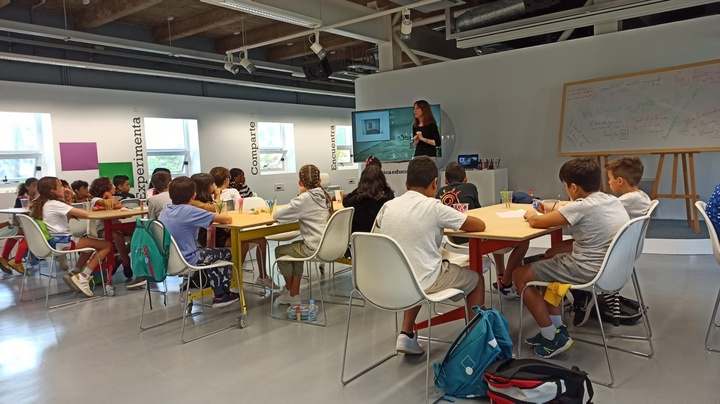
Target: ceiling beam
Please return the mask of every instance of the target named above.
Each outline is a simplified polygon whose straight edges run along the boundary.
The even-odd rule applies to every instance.
[[[305,28],[298,26],[282,23],[275,23],[264,27],[248,31],[243,34],[230,36],[218,39],[215,43],[217,52],[223,53],[231,49],[242,48],[245,44],[250,45],[293,34],[305,30]],[[303,39],[297,38],[291,42],[301,42]]]
[[[310,47],[309,41],[303,39],[299,39],[290,46],[279,46],[266,49],[266,60],[271,61],[276,61],[287,60],[314,54]],[[334,35],[320,35],[320,43],[327,52],[338,50],[348,47],[362,44],[365,41]]]
[[[217,7],[201,13],[189,16],[185,18],[174,20],[170,22],[168,31],[168,24],[161,24],[153,29],[154,41],[159,43],[166,42],[172,39],[176,40],[210,30],[232,24],[238,23],[245,19],[249,15],[224,8]]]
[[[86,31],[106,24],[124,17],[131,15],[155,5],[159,4],[163,0],[103,0],[102,2],[98,1],[92,3],[74,15],[75,23],[76,30]]]
[[[11,0],[0,0],[0,8],[4,7],[10,4]]]

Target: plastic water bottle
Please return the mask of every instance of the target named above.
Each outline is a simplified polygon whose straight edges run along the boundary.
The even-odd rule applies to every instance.
[[[313,299],[312,298],[309,302],[308,311],[308,322],[311,323],[316,323],[317,321],[318,311],[318,307]]]

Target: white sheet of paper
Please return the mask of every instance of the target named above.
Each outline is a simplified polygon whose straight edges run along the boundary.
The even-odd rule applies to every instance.
[[[504,218],[523,218],[525,214],[526,210],[518,209],[520,210],[515,210],[504,212],[498,212],[495,214],[499,217]]]

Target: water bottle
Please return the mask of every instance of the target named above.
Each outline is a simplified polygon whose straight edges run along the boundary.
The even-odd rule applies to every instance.
[[[308,311],[308,322],[311,323],[316,323],[317,321],[318,311],[318,307],[313,299],[312,298],[309,302]]]

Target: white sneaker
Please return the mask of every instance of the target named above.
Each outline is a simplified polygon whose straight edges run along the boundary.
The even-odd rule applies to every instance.
[[[82,274],[76,274],[71,277],[72,282],[79,288],[82,293],[89,297],[93,297],[93,292],[89,286],[89,277],[87,277]]]
[[[396,351],[401,353],[408,354],[419,355],[424,353],[424,349],[417,341],[417,333],[414,333],[413,339],[404,334],[400,334],[397,338],[396,347]]]
[[[68,266],[66,255],[62,254],[64,255],[61,255],[57,256],[57,262],[60,268],[64,271],[68,271],[69,269],[69,264]]]
[[[282,294],[277,298],[278,304],[283,305],[290,305],[292,306],[301,304],[301,300],[299,295],[293,296],[292,297],[288,291],[287,293],[283,294]]]

